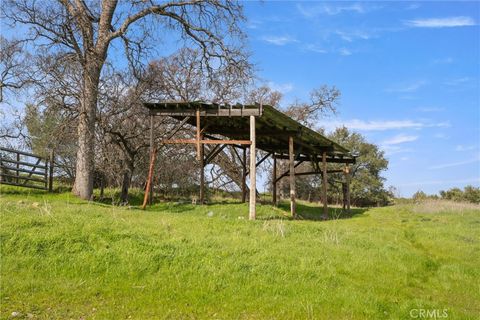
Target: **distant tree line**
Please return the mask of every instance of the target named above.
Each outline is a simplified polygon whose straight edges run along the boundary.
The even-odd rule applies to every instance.
[[[466,185],[463,190],[459,188],[455,187],[445,191],[441,190],[438,195],[434,194],[435,195],[429,195],[424,192],[420,190],[413,194],[412,199],[418,201],[429,199],[441,199],[454,201],[459,202],[468,202],[476,204],[480,204],[480,188],[469,185]]]

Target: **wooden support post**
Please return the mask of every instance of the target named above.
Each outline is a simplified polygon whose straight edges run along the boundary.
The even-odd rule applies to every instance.
[[[18,169],[20,168],[20,164],[17,162],[20,162],[20,153],[17,153],[16,156],[17,163],[16,164],[16,182],[18,185],[19,181],[19,171]]]
[[[199,151],[200,151],[199,157],[200,173],[200,183],[199,200],[201,205],[203,205],[205,200],[204,191],[205,185],[204,187],[205,181],[205,173],[204,169],[205,165],[204,156],[204,147],[203,143],[200,147]]]
[[[49,159],[49,176],[48,191],[51,192],[53,191],[53,182],[54,164],[54,151],[55,150],[51,149]]]
[[[322,192],[323,212],[323,217],[324,219],[328,219],[328,213],[327,192],[327,167],[326,156],[326,152],[323,152],[322,155]]]
[[[157,150],[153,149],[150,156],[150,162],[148,175],[146,187],[143,204],[142,207],[143,211],[145,209],[148,202],[149,195],[151,194],[152,186],[153,174],[156,156],[156,151]]]
[[[150,115],[150,151],[151,157],[154,152],[154,116],[152,115]],[[152,205],[153,201],[153,186],[152,188],[151,184],[146,192],[149,192],[149,204]],[[154,169],[153,167],[152,170]],[[152,183],[151,181],[150,184]]]
[[[201,130],[200,125],[201,127],[200,118],[200,111],[198,108],[196,111],[196,140],[197,156],[197,160],[200,160],[201,144],[200,142],[201,138]]]
[[[346,192],[346,206],[347,212],[350,212],[350,170],[348,164],[345,167],[345,174]]]
[[[274,206],[277,206],[277,160],[275,154],[273,154],[273,163],[272,182],[272,201]]]
[[[251,140],[250,149],[250,181],[249,210],[249,220],[256,220],[256,139],[255,120],[255,116],[251,115],[250,118],[250,142]]]
[[[290,184],[290,191],[291,209],[291,213],[292,217],[296,217],[296,202],[295,181],[295,174],[294,153],[294,143],[293,138],[291,135],[289,138],[289,160],[290,174],[289,178]]]
[[[247,162],[246,164],[247,158],[247,149],[245,148],[243,148],[243,153],[242,172],[242,203],[245,203],[246,199],[246,186],[247,168]]]

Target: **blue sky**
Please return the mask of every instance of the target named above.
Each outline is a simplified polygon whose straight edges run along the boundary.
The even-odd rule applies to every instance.
[[[338,115],[321,121],[318,125],[331,130],[337,126],[344,125],[365,135],[370,141],[380,145],[390,162],[389,170],[385,174],[387,185],[395,185],[403,196],[409,196],[419,189],[432,193],[456,186],[462,187],[468,184],[478,186],[480,182],[480,33],[480,2],[273,2],[267,1],[262,3],[252,2],[245,3],[250,48],[262,78],[273,87],[283,92],[285,105],[297,98],[307,99],[310,90],[323,84],[335,85],[342,91],[342,97]]]

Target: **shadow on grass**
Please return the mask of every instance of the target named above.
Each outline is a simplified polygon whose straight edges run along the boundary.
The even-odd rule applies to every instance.
[[[138,189],[132,189],[129,195],[129,203],[124,205],[120,204],[120,191],[114,189],[106,190],[104,197],[100,198],[98,189],[94,191],[93,201],[84,201],[70,195],[70,190],[60,189],[56,189],[53,193],[43,190],[6,186],[0,186],[0,194],[6,195],[35,196],[45,197],[54,196],[55,199],[73,202],[79,205],[97,205],[103,207],[117,206],[120,207],[124,206],[134,210],[141,210],[144,194],[142,190]],[[234,215],[248,214],[248,207],[240,208],[233,207],[243,203],[239,199],[225,198],[220,198],[212,199],[202,206],[192,204],[190,199],[185,198],[169,199],[160,199],[156,198],[153,205],[148,205],[145,211],[150,213],[166,211],[173,213],[181,213],[192,212],[201,208],[208,210],[208,207],[218,205],[225,206],[225,211]],[[281,201],[277,207],[272,207],[265,210],[258,210],[257,220],[294,220],[290,215],[290,203],[287,201]],[[313,203],[297,202],[297,220],[323,221],[323,207]],[[345,212],[340,208],[329,207],[329,219],[345,219],[360,216],[369,209],[364,208],[352,208],[350,212]],[[260,201],[257,205],[270,206],[269,201]]]
[[[52,194],[47,191],[48,190],[43,190],[24,187],[9,186],[5,186],[3,184],[0,188],[0,194],[5,195],[45,195]]]
[[[294,219],[300,220],[323,221],[323,207],[317,206],[313,204],[297,203],[296,208],[297,217]],[[367,208],[351,208],[350,212],[345,211],[341,208],[329,207],[328,210],[328,220],[341,219],[348,219],[353,217],[360,216],[368,210]],[[286,202],[281,202],[283,203],[279,203],[278,208],[290,214],[290,203]],[[283,218],[293,219],[291,216]]]

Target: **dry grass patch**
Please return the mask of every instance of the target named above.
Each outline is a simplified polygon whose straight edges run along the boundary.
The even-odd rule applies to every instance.
[[[417,213],[437,213],[442,212],[459,213],[463,213],[467,211],[480,211],[480,205],[466,202],[458,202],[445,200],[426,199],[428,200],[423,200],[416,203],[413,207],[413,211]]]

